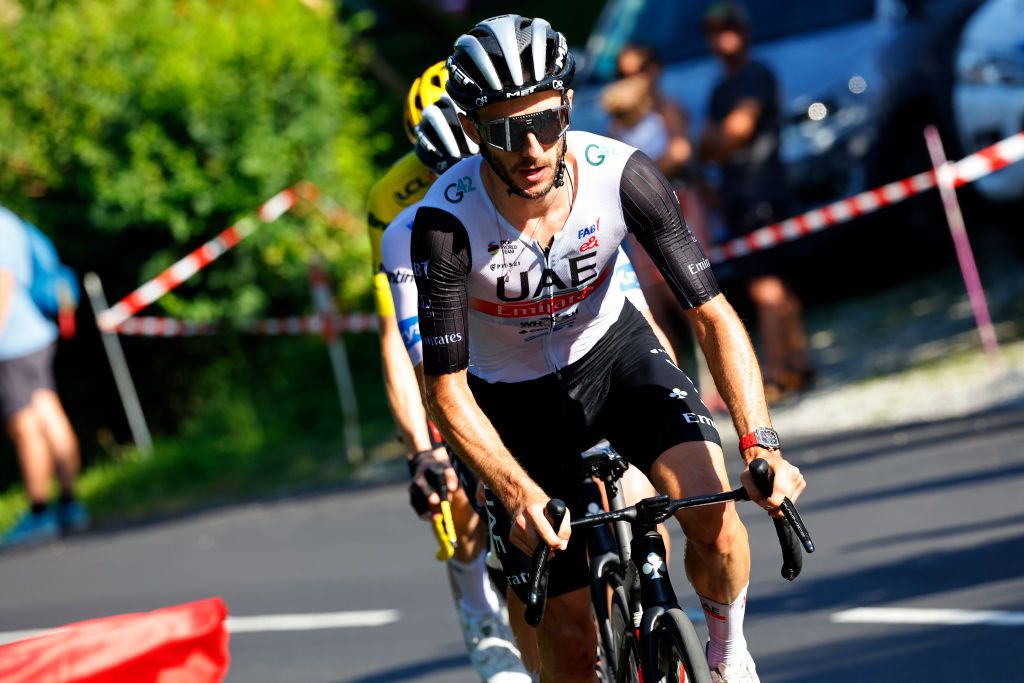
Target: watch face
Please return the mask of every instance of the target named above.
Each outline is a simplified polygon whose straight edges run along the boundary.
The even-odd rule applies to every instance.
[[[761,428],[756,431],[758,445],[768,449],[776,450],[780,448],[780,443],[778,435],[773,429],[765,428]]]

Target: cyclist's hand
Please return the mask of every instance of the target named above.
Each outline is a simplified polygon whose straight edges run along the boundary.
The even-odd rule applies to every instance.
[[[532,556],[536,548],[541,541],[545,542],[554,550],[566,550],[570,534],[570,515],[567,511],[557,532],[553,528],[545,513],[545,508],[549,498],[544,496],[533,499],[524,505],[516,516],[510,535],[511,542],[528,556]]]
[[[432,451],[422,451],[414,455],[408,462],[412,480],[409,485],[410,503],[417,515],[427,521],[431,521],[435,515],[440,513],[440,505],[441,499],[435,483],[443,479],[449,500],[459,486],[458,475],[452,467],[445,448],[439,448]],[[430,470],[433,476],[427,475]]]
[[[767,461],[773,473],[773,491],[771,496],[765,499],[752,479],[749,469],[745,469],[741,477],[741,482],[747,491],[752,501],[759,505],[769,512],[770,516],[779,518],[783,516],[780,506],[784,498],[788,498],[795,503],[806,486],[806,482],[799,468],[785,460],[782,456],[780,451],[771,451],[756,449],[757,452],[752,454],[750,459],[759,457]]]

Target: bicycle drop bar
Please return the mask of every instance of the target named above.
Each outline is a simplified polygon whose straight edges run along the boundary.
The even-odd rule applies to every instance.
[[[546,602],[548,577],[547,564],[551,549],[542,539],[534,551],[530,581],[528,599],[524,616],[526,623],[533,627],[537,627],[542,620]],[[566,513],[566,504],[558,499],[550,499],[546,506],[546,513],[556,534]]]
[[[585,528],[617,521],[639,522],[652,525],[662,522],[679,510],[734,501],[750,501],[746,488],[739,487],[731,491],[681,499],[673,499],[663,494],[641,500],[634,505],[615,511],[588,515],[570,522],[571,528]],[[773,518],[783,557],[782,577],[791,582],[801,573],[803,560],[801,546],[809,553],[814,553],[814,544],[794,504],[786,497],[780,507],[785,519]],[[534,552],[528,599],[525,618],[529,625],[536,627],[542,619],[546,600],[547,580],[547,563],[551,548],[542,541]],[[753,480],[764,496],[770,495],[773,487],[773,477],[768,462],[758,457],[749,464]],[[555,529],[559,527],[566,508],[562,500],[552,499],[548,502],[547,513]]]
[[[794,505],[787,496],[780,507],[785,519],[772,518],[783,553],[783,565],[780,573],[785,580],[793,581],[801,572],[803,558],[797,540],[809,554],[814,552],[814,545],[801,518]],[[755,483],[764,497],[770,496],[773,488],[773,476],[767,461],[757,457],[748,466]]]

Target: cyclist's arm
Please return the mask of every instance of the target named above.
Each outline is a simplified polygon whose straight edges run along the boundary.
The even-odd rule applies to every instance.
[[[397,321],[394,316],[379,317],[383,376],[388,404],[400,432],[409,457],[418,452],[428,450],[432,448],[427,427],[427,415],[424,408],[415,371],[407,353]]]
[[[471,261],[466,230],[454,216],[430,207],[422,207],[417,213],[412,234],[411,257],[414,265],[422,264],[416,272],[419,323],[423,347],[424,384],[428,408],[449,445],[465,460],[517,520],[520,536],[513,532],[513,542],[526,552],[531,552],[538,535],[555,548],[563,544],[544,518],[543,508],[549,498],[503,445],[500,436],[478,405],[468,385],[467,370],[469,363],[468,330],[468,280]]]
[[[409,458],[419,452],[431,450],[432,445],[427,426],[427,417],[414,364],[419,362],[419,337],[415,314],[415,287],[408,261],[408,242],[400,232],[409,230],[405,224],[410,217],[409,210],[405,210],[392,223],[394,230],[376,231],[371,221],[371,233],[374,250],[374,262],[379,271],[374,274],[384,382],[388,404],[400,432]]]
[[[684,221],[675,194],[651,160],[637,151],[629,158],[623,172],[620,197],[627,226],[652,258],[683,307],[693,325],[718,389],[730,411],[738,434],[742,436],[756,427],[771,425],[756,357],[743,324],[720,292],[703,251]],[[804,485],[798,470],[784,460],[780,453],[751,448],[742,454],[747,462],[755,457],[764,457],[772,467],[775,477],[775,490],[769,500],[776,509],[785,495],[795,501]],[[755,502],[764,499],[745,473],[744,483]]]

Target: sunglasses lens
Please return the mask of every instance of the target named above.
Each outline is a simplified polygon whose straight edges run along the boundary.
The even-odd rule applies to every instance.
[[[532,131],[542,145],[549,145],[557,141],[568,126],[568,108],[564,105],[559,107],[529,114],[493,120],[483,125],[482,132],[486,140],[491,146],[507,151],[521,150],[527,141],[527,134]]]

